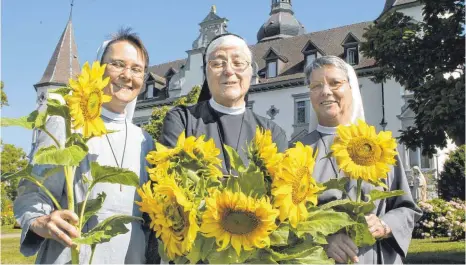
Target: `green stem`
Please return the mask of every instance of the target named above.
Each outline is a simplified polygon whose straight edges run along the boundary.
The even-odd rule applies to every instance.
[[[361,202],[361,198],[362,186],[362,179],[358,179],[357,182],[357,186],[356,197],[356,199],[357,197],[356,202],[359,202],[357,203]]]
[[[66,183],[67,192],[68,206],[68,210],[74,212],[75,212],[74,193],[74,178],[75,170],[76,168],[72,166],[64,166],[64,171]],[[79,264],[79,244],[76,248],[72,248],[71,250],[72,260],[72,264]]]
[[[93,257],[95,252],[96,246],[96,244],[92,244],[94,245],[91,245],[91,254],[89,262],[89,264],[92,264]]]
[[[54,196],[43,184],[36,180],[37,179],[27,177],[26,179],[32,182],[44,191],[46,194],[52,201],[55,206],[56,209],[60,210],[62,209],[60,204],[58,202]]]
[[[41,128],[41,130],[45,132],[55,143],[57,147],[57,148],[61,148],[61,145],[55,137],[44,127],[45,128]]]
[[[85,198],[82,205],[81,210],[79,217],[79,224],[78,229],[81,231],[84,224],[83,223],[85,209],[87,202],[88,199],[91,193],[92,185],[87,191],[85,197]]]

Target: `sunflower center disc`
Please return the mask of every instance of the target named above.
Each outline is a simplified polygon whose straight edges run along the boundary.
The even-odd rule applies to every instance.
[[[165,209],[165,214],[172,223],[172,229],[173,231],[178,233],[182,232],[185,227],[185,217],[181,208],[181,207],[174,202],[171,202],[174,204],[169,204]]]
[[[368,166],[375,165],[377,161],[381,158],[382,151],[379,145],[371,139],[363,137],[359,137],[352,140],[348,145],[348,152],[351,159],[358,165],[364,166]]]
[[[247,234],[253,231],[259,225],[259,221],[257,217],[254,213],[243,211],[227,211],[224,215],[222,219],[222,227],[227,231],[232,234],[237,234],[242,235]]]
[[[96,92],[91,92],[93,93],[90,93],[88,98],[86,102],[82,102],[84,103],[83,110],[83,114],[87,120],[92,120],[98,117],[99,115],[100,108],[101,104],[102,104],[100,95]]]

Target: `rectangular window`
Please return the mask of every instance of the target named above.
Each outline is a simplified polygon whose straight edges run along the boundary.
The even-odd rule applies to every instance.
[[[306,57],[306,66],[310,65],[316,58],[316,53],[311,53],[312,54],[308,54]]]
[[[300,101],[296,101],[295,104],[295,114],[296,112],[295,124],[301,124],[308,123],[310,114],[309,111],[310,111],[309,106],[310,108],[310,101],[308,100],[302,100]]]
[[[276,77],[277,75],[277,62],[275,61],[273,62],[268,62],[267,67],[267,77],[269,78]]]
[[[147,84],[147,89],[146,93],[147,97],[145,98],[153,98],[154,96],[154,86],[153,84],[149,84],[148,86]]]
[[[355,47],[351,48],[348,48],[347,51],[347,60],[348,64],[353,65],[358,64],[358,57],[357,48]]]

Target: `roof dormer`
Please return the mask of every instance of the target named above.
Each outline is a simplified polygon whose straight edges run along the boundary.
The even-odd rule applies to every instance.
[[[317,47],[311,40],[309,40],[301,51],[304,57],[304,67],[306,67],[311,64],[314,60],[320,57],[325,54],[322,50]]]
[[[280,74],[280,70],[284,68],[284,64],[288,62],[288,59],[284,56],[279,55],[279,54],[272,46],[266,53],[263,58],[266,62],[266,78],[273,78],[279,75]]]
[[[351,65],[355,65],[359,64],[359,45],[360,41],[355,35],[350,32],[349,32],[343,41],[341,45],[344,47],[344,58],[347,63]]]

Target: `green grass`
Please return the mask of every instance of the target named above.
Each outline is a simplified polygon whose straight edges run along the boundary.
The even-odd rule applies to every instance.
[[[16,234],[21,233],[21,229],[19,228],[13,228],[13,225],[7,225],[5,226],[1,226],[1,234]]]
[[[16,238],[11,238],[1,239],[1,264],[34,264],[35,260],[35,256],[31,257],[25,257],[21,254],[19,252],[19,242],[20,238],[18,237],[14,237]]]
[[[426,239],[413,239],[411,242],[407,257],[404,261],[404,263],[411,264],[465,264],[465,241],[450,241],[446,238]]]

